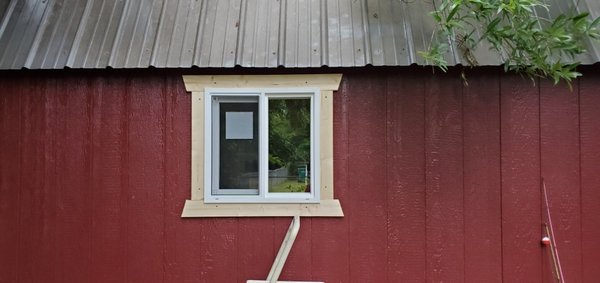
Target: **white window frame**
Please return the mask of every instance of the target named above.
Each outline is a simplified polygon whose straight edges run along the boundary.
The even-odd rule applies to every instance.
[[[219,108],[215,109],[221,102],[232,103],[255,103],[260,104],[259,99],[259,93],[239,93],[227,92],[222,94],[217,92],[211,93],[207,90],[206,95],[205,104],[210,104],[205,106],[205,138],[207,142],[205,144],[205,156],[207,156],[205,163],[205,176],[209,176],[205,181],[205,188],[211,188],[204,191],[207,202],[229,202],[225,200],[233,197],[221,199],[225,195],[240,196],[247,195],[251,195],[255,196],[259,190],[243,189],[219,189],[220,160],[217,156],[220,151],[220,138],[219,133],[220,127],[219,114]],[[219,100],[215,101],[214,96],[218,96]],[[244,203],[243,197],[238,201]],[[261,152],[259,147],[259,157]],[[259,133],[259,139],[262,138]]]
[[[303,88],[205,88],[205,120],[204,133],[206,141],[204,151],[205,161],[204,170],[205,182],[204,199],[205,203],[320,203],[320,197],[320,112],[321,93],[319,88]],[[270,98],[309,98],[311,109],[311,126],[310,130],[311,142],[310,183],[311,191],[307,193],[272,193],[268,192],[268,108]],[[218,147],[219,142],[218,131],[218,105],[223,102],[234,102],[241,97],[258,97],[259,127],[259,170],[258,174],[259,184],[258,194],[253,190],[225,190],[218,188],[218,170],[219,166]],[[222,101],[217,101],[213,98],[222,98]],[[245,98],[238,101],[243,102]]]

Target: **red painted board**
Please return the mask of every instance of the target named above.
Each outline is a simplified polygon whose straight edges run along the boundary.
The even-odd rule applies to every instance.
[[[426,80],[425,99],[425,154],[426,198],[427,282],[464,282],[464,276],[463,174],[463,152],[462,103],[462,80],[457,76],[433,75]]]
[[[417,73],[378,73],[367,76],[345,75],[340,91],[334,97],[334,148],[336,197],[341,200],[346,218],[305,220],[300,234],[284,273],[289,279],[334,282],[419,282],[427,281],[484,282],[502,282],[541,282],[546,277],[544,251],[540,245],[542,211],[539,179],[544,174],[554,207],[558,210],[557,233],[559,248],[569,246],[563,259],[568,282],[597,282],[597,273],[600,200],[597,173],[600,168],[597,85],[593,76],[581,79],[580,99],[563,89],[511,76],[498,81],[485,73],[469,75],[469,88],[462,88],[462,129],[456,123],[456,89],[462,83],[443,76],[425,84]],[[0,234],[0,276],[0,282],[238,282],[265,277],[289,223],[290,219],[180,219],[184,200],[189,198],[190,101],[179,76],[115,75],[65,77],[45,74],[14,79],[0,90],[0,229],[15,222],[19,229]],[[455,213],[439,213],[464,208],[464,233]],[[559,239],[577,233],[578,209],[581,242]],[[581,274],[571,271],[580,245]],[[438,96],[417,99],[421,87]],[[18,195],[5,199],[7,181]],[[438,245],[442,233],[448,234],[450,245]],[[578,180],[581,184],[580,207],[575,194]],[[12,207],[18,212],[16,219],[5,213]],[[464,255],[460,255],[458,245],[464,245]],[[456,188],[461,178],[463,191]],[[580,166],[580,178],[573,168]],[[550,182],[564,185],[550,188]],[[543,89],[540,101],[537,88]]]
[[[163,268],[164,250],[164,200],[163,190],[164,182],[164,102],[162,91],[164,80],[160,77],[154,77],[144,78],[134,78],[127,81],[126,90],[129,116],[127,122],[127,150],[128,182],[124,184],[127,188],[127,278],[128,282],[162,282],[164,278]]]
[[[565,84],[555,85],[550,80],[544,80],[540,82],[541,173],[546,185],[551,218],[553,223],[554,237],[556,243],[565,282],[582,282],[581,212],[580,177],[579,103],[577,81],[573,86],[573,91]],[[552,272],[552,264],[544,264],[544,275],[546,279]],[[543,221],[547,223],[546,208],[543,204]],[[552,263],[546,252],[544,259],[546,263]],[[554,278],[550,277],[546,282],[554,282]]]
[[[348,145],[349,149],[348,164],[348,189],[345,201],[345,214],[348,219],[349,231],[349,264],[350,282],[387,282],[387,236],[386,169],[385,165],[386,155],[386,82],[385,77],[362,76],[349,76],[350,84],[349,88],[350,94],[348,102]]]
[[[348,270],[347,269],[348,238],[346,221],[340,218],[312,218],[311,240],[311,266],[312,272],[311,277],[307,277],[302,280],[309,280],[323,282],[344,282],[343,279],[347,277]]]
[[[586,74],[580,81],[580,101],[579,105],[580,109],[580,142],[581,158],[580,162],[581,170],[581,204],[582,238],[581,242],[582,246],[582,282],[597,282],[600,277],[600,241],[600,168],[600,95],[598,91],[600,87],[597,76],[590,75],[589,78]]]
[[[421,76],[403,73],[389,76],[387,82],[387,154],[386,158],[387,168],[387,218],[388,282],[426,282],[426,269],[425,198],[425,144],[424,140],[425,134],[424,117],[425,113],[424,100],[425,83]]]
[[[348,237],[348,222],[346,217],[342,218],[321,218],[312,220],[312,244],[311,248],[312,260],[312,281],[337,282],[349,282],[348,272],[349,254]],[[347,199],[348,175],[348,113],[347,102],[349,98],[348,85],[348,81],[344,76],[338,90],[333,95],[333,134],[334,140],[333,144],[334,170],[334,197],[340,201],[344,211],[348,208],[345,201]]]
[[[237,264],[238,238],[237,230],[238,218],[209,218],[207,219],[195,219],[202,227],[202,232],[200,241],[202,249],[200,255],[200,268],[201,272],[199,282],[207,283],[216,282],[237,282],[237,276],[238,268]]]
[[[464,188],[465,270],[465,282],[502,282],[501,180],[500,155],[500,83],[497,71],[467,74],[468,86],[464,88],[463,104],[464,138],[463,152],[464,160]]]
[[[165,282],[198,282],[200,278],[201,265],[201,248],[200,238],[202,234],[202,225],[195,219],[184,219],[180,217],[186,199],[190,199],[191,175],[190,167],[191,161],[190,153],[191,143],[191,94],[185,91],[181,78],[176,76],[166,78],[165,99],[166,106],[165,121],[166,130],[165,147],[166,152],[165,161],[165,184],[164,188],[165,208]]]
[[[245,282],[250,279],[255,280],[266,280],[278,249],[273,245],[274,239],[274,227],[272,218],[243,218],[238,220],[238,232],[237,230],[239,244],[237,254],[237,259],[238,273],[237,282]]]
[[[541,257],[542,253],[540,244],[541,226],[541,204],[540,185],[539,104],[538,87],[530,80],[514,75],[503,76],[501,83],[501,134],[502,188],[502,238],[503,278],[504,282],[541,282]]]
[[[299,231],[281,274],[278,280],[287,281],[306,281],[312,277],[311,244],[312,240],[311,236],[312,226],[311,228],[312,218],[301,218],[301,225]],[[274,224],[273,249],[274,253],[277,253],[287,232],[292,219],[291,217],[280,217],[274,219],[273,224]]]
[[[44,99],[43,136],[42,142],[44,149],[44,170],[42,175],[34,176],[43,180],[43,195],[41,205],[42,216],[40,225],[42,229],[41,234],[42,239],[38,249],[39,253],[37,259],[41,261],[47,261],[51,258],[50,262],[41,263],[39,272],[37,272],[36,280],[60,280],[60,270],[61,264],[59,263],[60,251],[59,226],[55,224],[59,222],[62,203],[58,202],[60,192],[59,189],[61,180],[63,176],[59,162],[61,151],[60,145],[62,141],[60,132],[55,131],[64,120],[61,116],[61,104],[55,97],[59,87],[59,78],[52,77],[39,84],[40,88],[35,95],[43,94]]]
[[[55,189],[51,187],[54,173],[53,157],[52,120],[53,103],[52,98],[45,94],[45,81],[30,79],[24,79],[20,89],[16,93],[21,96],[21,171],[21,194],[18,247],[19,253],[17,260],[18,269],[17,282],[33,282],[46,281],[51,282],[55,280],[55,226]]]
[[[20,198],[21,149],[20,138],[21,132],[20,95],[15,88],[15,84],[8,83],[11,78],[6,79],[0,79],[0,85],[5,86],[0,89],[0,208],[0,250],[0,282],[5,283],[16,282],[19,251],[17,243],[19,242]]]
[[[111,77],[101,77],[93,79],[90,91],[92,112],[91,123],[92,148],[91,191],[92,236],[91,241],[91,282],[99,283],[106,282],[126,282],[126,239],[124,232],[127,228],[124,220],[127,215],[126,207],[121,206],[127,190],[122,180],[125,170],[123,161],[126,156],[125,122],[128,116],[126,109],[126,96],[123,91],[126,79]]]
[[[92,111],[92,98],[87,80],[78,77],[57,79],[54,87],[46,86],[50,100],[57,102],[56,116],[57,122],[55,126],[59,129],[55,138],[56,144],[56,165],[53,169],[58,178],[54,187],[56,191],[57,213],[56,231],[57,253],[56,259],[57,267],[57,282],[89,282],[90,278],[92,215],[92,166],[92,155],[91,140],[93,139],[91,125]]]

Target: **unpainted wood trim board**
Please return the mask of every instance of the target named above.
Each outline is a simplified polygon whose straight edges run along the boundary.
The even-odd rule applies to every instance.
[[[191,92],[192,108],[192,134],[191,199],[186,201],[183,212],[181,217],[257,217],[290,216],[299,215],[305,217],[343,217],[343,212],[339,201],[334,199],[333,160],[333,91],[338,89],[342,74],[308,74],[306,75],[237,75],[215,76],[183,76],[186,89]],[[204,197],[204,101],[204,91],[206,87],[215,88],[258,88],[281,87],[319,87],[321,92],[320,166],[321,164],[321,196],[320,203],[314,204],[204,204]]]

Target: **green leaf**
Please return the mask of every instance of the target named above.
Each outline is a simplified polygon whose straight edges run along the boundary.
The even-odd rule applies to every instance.
[[[452,20],[454,16],[458,11],[461,6],[460,3],[462,1],[459,1],[453,5],[451,10],[447,17],[446,21],[450,21]]]
[[[443,70],[447,70],[447,63],[444,59],[449,55],[448,39],[456,40],[460,38],[463,42],[457,45],[470,53],[477,48],[480,42],[488,42],[491,52],[498,52],[504,59],[504,70],[521,72],[530,77],[547,77],[557,81],[564,80],[568,82],[581,75],[575,71],[578,63],[572,61],[579,55],[585,52],[585,44],[584,39],[600,39],[600,17],[591,21],[589,13],[564,13],[552,18],[546,18],[532,12],[540,8],[550,11],[550,6],[539,0],[441,0],[441,4],[431,14],[437,24],[429,50],[418,52],[427,62],[439,67]],[[573,9],[567,11],[577,11]]]
[[[572,18],[572,21],[577,22],[583,20],[585,20],[590,14],[587,12],[586,12],[579,14]]]

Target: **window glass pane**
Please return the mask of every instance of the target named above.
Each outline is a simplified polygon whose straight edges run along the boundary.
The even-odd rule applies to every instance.
[[[310,98],[290,98],[270,97],[268,109],[269,155],[268,191],[272,193],[285,192],[310,192],[310,178],[311,174],[310,170],[311,154],[311,102]]]
[[[259,148],[258,119],[258,102],[220,102],[219,108],[219,189],[224,190],[257,190],[252,194],[258,194],[259,159],[258,156]]]

